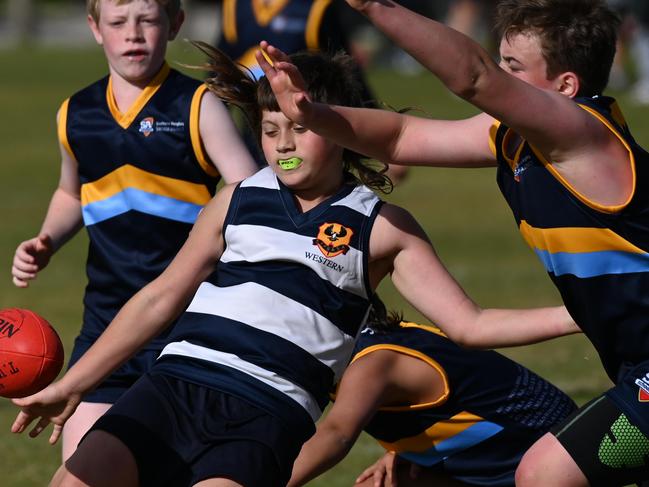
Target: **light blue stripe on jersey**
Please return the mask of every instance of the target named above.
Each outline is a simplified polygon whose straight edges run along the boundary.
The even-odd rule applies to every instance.
[[[195,358],[230,367],[247,374],[256,379],[282,392],[302,406],[312,418],[314,422],[318,420],[322,413],[316,401],[308,392],[297,385],[268,370],[242,360],[238,356],[204,347],[192,344],[186,341],[182,341],[169,344],[162,350],[160,357],[167,355],[177,355]]]
[[[304,349],[321,362],[332,369],[338,381],[351,356],[355,338],[344,333],[329,320],[311,309],[268,288],[252,282],[223,288],[204,282],[200,286],[187,310],[189,312],[209,314],[240,322],[282,338]],[[267,313],[274,309],[282,311],[277,313]]]
[[[147,192],[134,188],[125,188],[124,190],[111,197],[85,205],[82,209],[83,218],[85,225],[89,226],[114,217],[132,210],[151,215],[186,223],[194,223],[200,211],[202,206]]]
[[[487,421],[481,421],[453,436],[438,443],[429,449],[423,452],[399,452],[398,455],[403,458],[421,466],[431,466],[440,462],[446,458],[471,447],[486,440],[501,431],[503,427],[497,424]]]
[[[605,275],[649,272],[649,254],[615,251],[602,251],[578,253],[557,252],[551,253],[545,250],[534,249],[547,271],[557,276],[571,274],[581,278],[587,278]]]

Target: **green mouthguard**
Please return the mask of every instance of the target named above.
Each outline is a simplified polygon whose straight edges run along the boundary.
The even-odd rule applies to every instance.
[[[278,160],[278,163],[282,169],[287,170],[291,170],[296,168],[300,166],[302,162],[302,159],[298,157],[291,157],[293,158],[286,159],[282,159]]]

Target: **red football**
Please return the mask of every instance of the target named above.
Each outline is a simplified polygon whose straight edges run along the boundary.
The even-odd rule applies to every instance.
[[[37,392],[45,387],[55,379],[62,368],[64,356],[63,346],[58,335],[52,326],[42,317],[30,310],[15,308],[0,309],[0,396],[7,397],[23,397]]]

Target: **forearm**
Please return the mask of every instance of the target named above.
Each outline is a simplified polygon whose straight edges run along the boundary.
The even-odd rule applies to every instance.
[[[93,345],[65,375],[61,380],[61,385],[68,390],[82,394],[93,389],[106,377],[138,351],[147,343],[165,329],[182,310],[183,306],[166,293],[158,291],[155,280],[139,292],[123,307],[106,329]]]
[[[479,312],[476,319],[465,327],[465,331],[461,332],[455,339],[464,346],[474,348],[493,348],[525,345],[580,332],[580,330],[564,306],[554,307],[515,310],[513,309],[486,309]]]
[[[390,0],[371,1],[366,8],[361,11],[377,28],[426,67],[435,75],[452,91],[463,98],[470,98],[476,88],[476,84],[487,67],[495,67],[495,64],[487,52],[473,40],[463,34],[448,27],[441,23],[415,13]]]
[[[328,470],[337,464],[347,455],[354,443],[355,439],[342,435],[336,430],[319,428],[315,435],[303,446],[299,455],[294,464],[292,476],[286,487],[297,487],[305,484]]]
[[[303,125],[322,136],[352,150],[380,161],[389,162],[397,161],[397,149],[399,137],[403,131],[403,126],[406,117],[398,113],[385,110],[333,106],[314,102],[313,109]]]
[[[54,252],[62,246],[69,240],[83,227],[83,223],[81,209],[81,204],[79,198],[67,192],[63,189],[57,188],[51,199],[46,216],[43,222],[40,233],[49,235],[52,240]]]

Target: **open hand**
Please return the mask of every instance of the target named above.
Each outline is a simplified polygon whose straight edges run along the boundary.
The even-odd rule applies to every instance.
[[[63,426],[69,417],[73,414],[81,400],[81,394],[67,393],[58,381],[52,384],[36,394],[18,399],[12,399],[13,403],[21,408],[11,428],[11,433],[23,433],[34,420],[40,419],[29,433],[29,437],[37,437],[51,422],[55,426],[49,440],[49,444],[55,444],[61,435]]]
[[[396,469],[398,456],[393,452],[387,452],[381,457],[375,463],[366,469],[356,480],[356,484],[360,484],[372,478],[374,483],[370,484],[374,487],[397,487],[397,480]]]
[[[294,122],[303,125],[307,121],[312,110],[312,104],[305,87],[305,83],[300,73],[295,65],[291,63],[289,56],[279,49],[269,44],[264,40],[260,44],[261,50],[256,52],[256,60],[267,78],[274,93],[279,106],[284,115]]]

